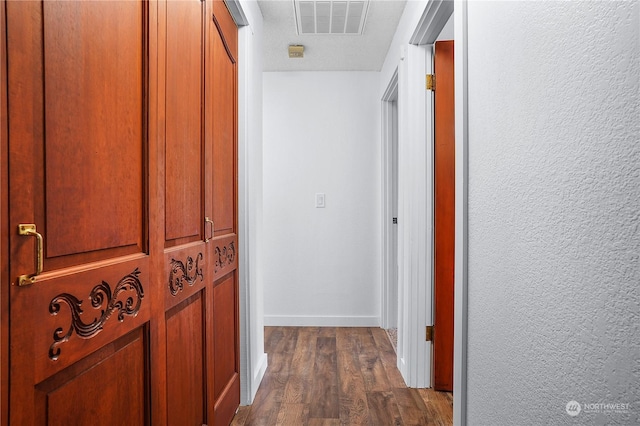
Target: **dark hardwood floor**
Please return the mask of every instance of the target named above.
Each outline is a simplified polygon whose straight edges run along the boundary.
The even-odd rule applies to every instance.
[[[270,363],[252,406],[241,407],[232,422],[232,426],[281,425],[299,426],[360,425],[382,426],[391,425],[452,425],[452,393],[435,392],[431,389],[413,389],[407,388],[396,366],[396,355],[385,331],[379,328],[290,327],[265,327],[265,349]]]

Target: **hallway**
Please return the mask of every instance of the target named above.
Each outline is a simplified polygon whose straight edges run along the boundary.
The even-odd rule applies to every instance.
[[[396,366],[396,355],[384,330],[377,328],[303,327],[265,327],[265,349],[269,357],[269,366],[252,406],[240,407],[232,426],[283,425],[444,425],[452,424],[452,395],[427,389],[413,389],[407,388]]]
[[[640,424],[640,231],[640,1],[550,1],[337,0],[336,8],[359,10],[361,35],[300,34],[295,19],[301,3],[326,12],[329,2],[304,0],[0,1],[0,331],[0,426],[48,424],[177,426],[186,425],[491,425]],[[436,315],[436,176],[444,170],[453,184],[453,209],[445,214],[453,228],[453,327],[444,331]],[[435,42],[453,39],[453,166],[436,162],[436,88],[442,94],[443,74],[435,65]],[[453,394],[436,392],[437,342],[440,336],[453,336]],[[379,33],[371,22],[376,15],[390,37],[359,48],[349,43]],[[398,327],[396,352],[381,328]],[[373,58],[378,62],[357,66],[337,59]],[[289,57],[287,48],[303,46],[304,57]],[[324,55],[314,45],[328,39]],[[274,26],[290,35],[275,38]]]

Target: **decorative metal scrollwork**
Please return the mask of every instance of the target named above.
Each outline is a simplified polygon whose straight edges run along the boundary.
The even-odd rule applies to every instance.
[[[215,254],[216,258],[215,265],[215,272],[223,268],[228,264],[232,264],[235,259],[236,253],[234,242],[231,242],[228,246],[218,247],[215,248]]]
[[[53,298],[50,303],[49,308],[50,315],[57,315],[61,309],[61,303],[65,303],[69,307],[71,314],[71,322],[66,332],[61,326],[53,332],[53,342],[49,350],[49,358],[54,361],[58,359],[61,351],[59,347],[62,343],[67,342],[75,330],[78,336],[85,339],[91,338],[100,332],[113,313],[117,311],[117,320],[123,322],[125,316],[136,316],[139,311],[144,294],[142,285],[139,279],[140,272],[137,267],[133,272],[120,279],[112,293],[111,287],[104,281],[94,287],[89,295],[92,307],[97,310],[101,308],[100,317],[95,318],[91,323],[85,323],[80,316],[84,313],[81,307],[83,301],[68,293],[63,293]],[[122,292],[134,292],[134,295],[129,295],[125,300],[117,300]]]
[[[193,257],[187,256],[186,265],[181,261],[171,258],[171,269],[169,277],[169,288],[172,295],[175,296],[184,289],[184,281],[190,286],[193,286],[199,276],[202,282],[204,279],[202,269],[199,265],[199,261],[203,259],[203,254],[199,252],[194,263]],[[192,276],[189,275],[193,272]]]

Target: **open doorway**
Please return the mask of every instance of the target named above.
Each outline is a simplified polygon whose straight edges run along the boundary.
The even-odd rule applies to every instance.
[[[453,341],[452,321],[448,330],[433,331],[438,329],[434,306],[436,265],[435,240],[436,226],[434,218],[436,199],[434,180],[434,106],[432,94],[425,90],[425,74],[433,73],[434,45],[437,40],[453,40],[453,4],[428,3],[408,45],[401,46],[398,65],[382,97],[382,243],[383,274],[382,279],[382,325],[385,329],[392,324],[391,315],[396,313],[398,328],[398,365],[407,384],[413,387],[435,387],[434,357],[437,335],[448,334],[449,342]],[[453,356],[450,349],[447,353],[448,371],[446,384],[437,388],[451,391]],[[398,149],[397,163],[398,187],[394,187],[394,146]],[[398,196],[398,216],[394,216],[394,190]],[[448,287],[449,302],[453,301],[453,286]],[[452,211],[445,215],[451,219],[456,216]],[[453,310],[449,305],[448,315],[453,318]],[[396,302],[397,313],[392,311],[392,304]],[[447,274],[453,275],[453,268],[449,266]],[[398,217],[398,223],[393,225],[393,217]],[[452,166],[450,175],[454,176],[455,170]],[[452,248],[455,235],[449,241]],[[394,245],[397,231],[398,244]],[[452,275],[449,284],[454,283]]]
[[[398,74],[396,70],[382,99],[382,113],[383,139],[382,144],[383,192],[382,196],[383,204],[383,259],[382,281],[382,326],[387,332],[394,347],[397,352],[398,321],[398,207]]]

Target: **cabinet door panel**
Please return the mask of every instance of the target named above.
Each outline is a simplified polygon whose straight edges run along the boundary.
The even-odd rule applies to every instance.
[[[101,2],[95,4],[45,1],[43,5],[44,73],[44,127],[46,135],[44,195],[46,206],[44,210],[47,227],[46,249],[48,257],[53,257],[127,246],[142,248],[143,230],[141,197],[143,193],[143,77],[143,9],[141,3],[123,4],[117,7]],[[73,18],[74,30],[60,31],[60,23]]]
[[[146,395],[146,373],[145,330],[141,328],[114,342],[113,346],[88,357],[83,363],[59,374],[38,387],[37,405],[36,409],[43,424],[64,426],[74,424],[82,425],[93,424],[143,425],[147,416],[145,399]],[[91,367],[83,371],[81,369],[87,365]]]
[[[96,424],[111,418],[115,423],[148,423],[147,325],[151,317],[150,295],[155,291],[150,275],[147,237],[149,228],[148,197],[149,144],[147,126],[149,112],[148,89],[149,3],[142,1],[102,2],[13,2],[6,2],[8,115],[8,166],[11,172],[8,178],[8,221],[2,232],[9,234],[10,318],[10,424],[53,423],[76,424],[83,421]],[[20,235],[21,225],[33,224],[38,235]],[[91,411],[80,413],[60,408],[72,406],[70,401]],[[128,413],[110,413],[120,405],[129,409]],[[96,387],[95,372],[102,382]],[[119,389],[126,381],[128,389]],[[127,341],[133,332],[137,337]]]
[[[239,370],[238,255],[237,217],[237,28],[223,1],[213,1],[213,24],[207,33],[211,58],[212,122],[212,148],[213,158],[212,191],[213,217],[215,225],[215,237],[210,243],[210,266],[213,270],[213,308],[211,324],[213,359],[213,376],[211,390],[213,398],[215,425],[229,424],[239,403],[240,392]]]
[[[166,130],[165,153],[165,224],[166,240],[170,242],[174,240],[181,242],[202,239],[203,217],[203,160],[204,151],[202,98],[203,94],[203,80],[202,76],[204,63],[203,51],[203,3],[196,1],[168,1],[166,20]]]
[[[164,194],[164,213],[163,292],[165,331],[164,348],[166,352],[166,412],[168,425],[200,425],[208,423],[207,401],[207,382],[208,356],[205,342],[208,334],[205,323],[208,308],[206,283],[212,279],[208,266],[206,237],[205,216],[205,192],[206,154],[205,137],[204,70],[206,58],[204,34],[208,4],[197,0],[163,2],[165,14],[162,19],[166,24],[164,101],[166,108],[165,147],[163,158],[164,179],[159,183]]]
[[[168,425],[201,425],[206,423],[204,397],[206,393],[205,379],[204,324],[205,299],[200,292],[196,294],[167,313],[167,389],[168,411]]]
[[[214,16],[215,27],[212,27],[210,39],[213,65],[212,84],[214,99],[212,107],[213,121],[213,217],[217,236],[236,232],[236,199],[237,163],[236,159],[237,143],[236,127],[237,107],[237,71],[235,55],[230,49],[228,41],[237,39],[237,29],[231,34],[222,32],[226,26],[228,12],[221,5]]]
[[[213,343],[215,348],[216,356],[214,367],[215,374],[214,379],[214,394],[217,399],[223,394],[222,393],[229,383],[233,381],[238,373],[236,366],[237,351],[235,339],[235,323],[237,302],[236,297],[237,290],[236,285],[235,272],[217,283],[214,289],[214,305],[213,314],[214,330]]]

